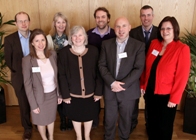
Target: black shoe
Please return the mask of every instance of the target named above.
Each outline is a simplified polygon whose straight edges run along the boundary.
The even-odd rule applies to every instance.
[[[23,140],[30,140],[32,135],[32,131],[30,130],[25,130],[23,136]]]
[[[65,121],[61,121],[60,128],[61,131],[65,131],[66,129],[66,122]]]
[[[67,130],[72,130],[73,128],[72,120],[68,119],[67,126]]]
[[[136,125],[135,125],[133,126],[132,126],[130,130],[130,135],[136,127]]]

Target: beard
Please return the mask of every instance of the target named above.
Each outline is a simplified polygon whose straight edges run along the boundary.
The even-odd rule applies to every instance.
[[[106,24],[102,25],[98,25],[96,26],[100,29],[103,29],[107,27],[108,25],[109,24]]]

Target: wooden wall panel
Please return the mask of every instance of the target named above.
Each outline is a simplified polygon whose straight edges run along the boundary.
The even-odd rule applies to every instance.
[[[133,27],[138,25],[139,23],[140,25],[139,13],[138,6],[140,9],[141,3],[141,1],[135,0],[120,0],[122,1],[116,0],[93,0],[95,1],[90,1],[90,15],[89,20],[90,18],[90,28],[91,28],[95,27],[95,23],[93,13],[94,15],[94,10],[99,7],[106,7],[109,11],[111,15],[110,26],[113,28],[115,20],[119,17],[122,16],[124,16],[128,18],[130,22]]]
[[[15,14],[19,12],[20,11],[24,11],[28,13],[31,19],[31,22],[30,29],[33,29],[37,27],[40,28],[40,24],[38,16],[39,14],[39,10],[37,5],[37,0],[13,0],[1,0],[0,3],[1,7],[1,11],[0,11],[4,16],[4,21],[11,20],[9,19],[14,19]],[[16,97],[15,94],[13,87],[10,85],[4,85],[5,89],[6,105],[18,105],[18,102]],[[3,29],[9,34],[17,30],[15,26],[9,26],[5,25],[7,26]],[[9,78],[10,80],[10,72],[8,72]],[[37,22],[34,22],[35,21]]]
[[[142,5],[148,4],[151,5],[154,9],[155,16],[154,20],[154,24],[157,25],[159,24],[162,19],[166,16],[174,16],[177,20],[180,26],[180,31],[181,29],[180,35],[182,36],[186,29],[189,31],[191,31],[192,26],[193,14],[195,4],[195,0],[177,0],[173,1],[169,0],[155,0],[142,0]]]
[[[117,17],[124,16],[128,18],[133,28],[141,24],[140,22],[139,13],[140,9],[143,5],[147,4],[151,5],[154,9],[155,16],[154,19],[154,25],[158,25],[161,20],[167,15],[171,16],[175,16],[179,23],[181,30],[181,34],[182,36],[186,29],[196,34],[196,4],[195,0],[173,0],[175,1],[167,0],[107,0],[13,0],[0,0],[1,9],[0,12],[5,16],[4,21],[6,21],[10,19],[14,19],[14,15],[18,12],[23,11],[27,12],[31,18],[31,24],[30,29],[38,28],[42,28],[47,34],[51,27],[52,19],[55,13],[59,11],[63,13],[67,16],[71,26],[76,25],[80,25],[84,26],[86,30],[95,27],[95,23],[93,15],[94,11],[97,7],[102,6],[106,7],[110,11],[111,17],[110,25],[113,29],[114,23]],[[17,104],[17,100],[15,96],[14,91],[12,87],[6,85],[6,100],[7,105],[13,105]],[[6,30],[9,33],[16,31],[15,27],[6,26]],[[140,104],[140,108],[144,108],[144,102],[141,96]]]
[[[195,3],[194,10],[193,14],[194,12],[193,17],[193,19],[191,32],[195,34],[196,34],[196,1]]]
[[[37,1],[39,0],[13,0],[15,1],[11,0],[1,0],[0,3],[1,7],[1,11],[0,12],[5,16],[4,20],[6,21],[7,20],[14,19],[15,14],[21,11],[27,12],[29,15],[31,19],[31,23],[30,28],[33,29],[37,27],[38,28],[40,28],[39,13],[38,5]],[[16,28],[12,27],[9,26],[10,32],[16,31]]]
[[[89,28],[89,7],[88,0],[55,0],[57,1],[51,0],[40,0],[39,3],[40,20],[41,28],[47,33],[48,33],[51,27],[52,22],[54,14],[58,12],[62,12],[68,19],[68,22],[69,20],[71,26],[76,25],[80,25],[84,26],[85,30]]]

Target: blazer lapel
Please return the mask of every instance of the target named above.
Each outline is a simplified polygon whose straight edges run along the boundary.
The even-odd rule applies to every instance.
[[[145,40],[143,32],[142,25],[139,32],[139,37],[141,38],[142,42],[145,42]]]
[[[39,67],[37,61],[37,59],[35,58],[31,58],[31,61],[32,67]],[[34,73],[38,78],[42,84],[42,82],[41,73],[39,72],[35,72],[37,73]]]
[[[57,79],[57,76],[56,78],[57,74],[57,70],[56,63],[53,57],[53,56],[52,54],[49,58],[51,64],[53,68],[54,72],[55,79]]]
[[[15,32],[15,37],[13,38],[15,41],[15,47],[18,47],[16,48],[20,51],[20,55],[21,53],[23,58],[22,44],[21,46],[20,38],[18,32],[19,31]]]
[[[111,59],[115,61],[111,61],[113,62],[113,66],[112,64],[113,67],[113,70],[114,74],[113,72],[115,78],[116,76],[116,61],[117,57],[116,59],[117,55],[117,49],[116,40],[112,42],[111,45],[111,51],[110,49],[111,53]]]
[[[129,37],[126,45],[124,51],[125,52],[127,53],[127,57],[125,58],[122,58],[120,63],[119,72],[120,72],[123,67],[123,65],[124,67],[127,62],[125,61],[129,60],[126,58],[129,57],[128,55],[128,51],[129,52],[131,48],[130,43],[131,45],[130,41],[130,37]],[[118,78],[118,75],[117,76]]]

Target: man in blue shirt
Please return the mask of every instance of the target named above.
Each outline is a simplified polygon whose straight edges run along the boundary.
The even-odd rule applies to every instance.
[[[15,15],[16,28],[19,30],[10,35],[6,37],[5,38],[5,43],[4,41],[5,49],[5,61],[11,72],[11,82],[16,94],[18,100],[20,111],[22,125],[24,128],[24,132],[23,139],[25,140],[29,140],[31,137],[32,129],[32,125],[30,119],[30,108],[29,104],[24,87],[22,69],[22,58],[27,55],[29,54],[29,40],[30,32],[29,28],[30,24],[30,19],[29,15],[25,12],[20,12]]]

